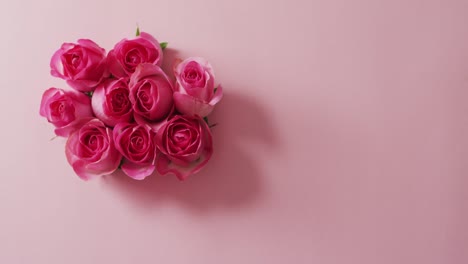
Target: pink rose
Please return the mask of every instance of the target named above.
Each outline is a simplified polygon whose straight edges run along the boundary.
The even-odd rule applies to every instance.
[[[159,42],[154,37],[147,33],[142,32],[139,36],[132,40],[124,39],[122,40],[113,47],[115,48],[108,53],[108,64],[110,72],[115,76],[120,77],[130,76],[135,70],[138,65],[142,63],[148,63],[160,66],[163,58],[163,53]]]
[[[56,135],[66,137],[80,127],[84,123],[93,117],[91,106],[91,101],[89,97],[79,92],[73,90],[67,91],[55,88],[50,88],[43,93],[40,108],[40,115],[46,118],[52,124],[56,127],[55,131]]]
[[[211,157],[213,151],[212,144],[212,139],[210,130],[206,123],[201,118],[196,117],[176,115],[161,127],[157,133],[156,142],[161,152],[158,156],[156,165],[159,173],[161,174],[174,173],[182,181],[192,174],[196,173],[202,169]]]
[[[174,96],[174,102],[177,110],[184,114],[193,116],[197,115],[203,117],[207,116],[211,113],[215,106],[221,99],[223,95],[222,87],[220,85],[216,90],[214,86],[214,74],[211,66],[204,58],[188,58],[175,67],[174,73],[177,81],[176,84]]]
[[[160,67],[152,64],[142,64],[137,67],[135,72],[131,77],[129,85],[130,93],[129,97],[133,106],[135,121],[140,124],[150,124],[155,130],[166,120],[173,110],[173,88],[167,76]]]
[[[95,115],[107,125],[112,127],[121,122],[130,122],[133,118],[133,112],[131,103],[129,99],[129,90],[127,80],[122,78],[117,80],[108,80],[97,87],[92,96],[92,107]]]
[[[66,156],[69,163],[73,168],[77,175],[84,180],[88,180],[97,176],[108,175],[115,171],[119,166],[122,156],[115,147],[113,137],[112,130],[106,126],[103,122],[97,119],[92,119],[74,133],[70,135],[66,144]]]
[[[106,71],[106,63],[105,50],[89,39],[79,39],[77,44],[71,43],[64,43],[59,50],[56,51],[52,57],[50,64],[52,76],[64,79],[73,88],[79,91],[86,92],[93,91],[95,88],[107,74]]]
[[[116,147],[123,156],[124,157],[121,168],[124,173],[125,173],[130,177],[137,180],[142,180],[153,173],[155,169],[156,150],[155,139],[155,134],[148,125],[143,125],[124,123],[120,123],[115,126],[113,134]]]

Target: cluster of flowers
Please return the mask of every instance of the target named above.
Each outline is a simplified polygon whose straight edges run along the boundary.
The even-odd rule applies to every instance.
[[[199,171],[209,160],[213,152],[211,131],[206,116],[210,114],[215,106],[222,98],[222,86],[215,87],[214,73],[210,64],[202,58],[194,57],[183,60],[178,59],[174,64],[173,71],[175,77],[173,81],[161,68],[164,51],[168,43],[160,43],[150,34],[137,30],[137,38],[120,40],[106,56],[105,50],[89,39],[81,39],[74,43],[64,43],[53,55],[50,63],[51,75],[65,80],[72,89],[50,88],[43,93],[39,114],[55,126],[56,136],[68,137],[65,149],[67,159],[75,172],[81,179],[87,180],[98,176],[111,174],[119,168],[132,179],[141,180],[150,175],[156,170],[163,175],[173,172],[181,181]]]

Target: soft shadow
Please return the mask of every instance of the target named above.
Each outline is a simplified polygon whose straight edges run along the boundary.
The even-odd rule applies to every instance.
[[[466,136],[468,133],[468,120],[465,113],[468,113],[468,106],[465,99],[468,98],[468,92],[465,87],[468,85],[468,79],[465,78],[464,85],[461,85],[454,91],[451,103],[452,107],[452,112],[450,116],[451,131],[452,135],[448,137],[454,150],[451,159],[453,163],[454,173],[453,177],[455,177],[452,191],[453,197],[451,197],[454,205],[452,209],[454,212],[451,218],[453,222],[451,225],[451,233],[453,237],[451,240],[451,247],[453,251],[452,257],[453,262],[468,263],[468,253],[465,248],[468,242],[468,192],[466,191],[468,188],[468,157],[468,139]],[[468,65],[459,67],[464,71],[460,71],[463,76],[467,76],[463,74],[468,70]]]
[[[161,206],[170,202],[176,202],[181,205],[198,212],[205,212],[214,209],[227,209],[251,206],[261,195],[263,176],[255,161],[256,153],[248,153],[246,148],[241,147],[251,142],[260,143],[270,147],[276,144],[273,128],[264,109],[253,100],[239,94],[226,93],[216,110],[210,117],[210,123],[218,123],[212,130],[214,145],[214,154],[205,168],[197,174],[190,177],[185,181],[179,181],[172,175],[162,176],[156,173],[141,181],[136,181],[129,178],[120,171],[105,177],[102,181],[106,189],[115,189],[127,199],[133,200],[136,207],[146,209]]]

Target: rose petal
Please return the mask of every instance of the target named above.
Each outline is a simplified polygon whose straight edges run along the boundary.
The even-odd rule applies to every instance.
[[[122,171],[128,176],[136,180],[142,180],[153,173],[156,167],[156,166],[152,164],[148,164],[148,165],[132,163],[126,159],[124,159],[124,160],[121,167]]]
[[[86,168],[86,164],[84,161],[80,160],[79,160],[72,164],[72,167],[75,173],[83,180],[87,181],[95,178],[99,176],[98,174],[95,174]]]
[[[156,159],[156,168],[158,172],[162,175],[167,175],[165,174],[173,173],[179,180],[183,181],[191,175],[195,174],[201,170],[207,163],[211,157],[211,151],[204,151],[201,156],[199,160],[196,162],[191,163],[187,166],[182,166],[175,163],[170,160],[165,154],[159,153]]]
[[[139,37],[148,41],[152,43],[156,49],[157,51],[157,56],[156,61],[152,62],[154,64],[161,66],[161,65],[163,61],[163,52],[159,42],[151,35],[145,32],[141,32]]]
[[[40,115],[47,118],[48,116],[47,112],[48,112],[47,108],[49,104],[48,103],[49,99],[53,97],[56,93],[60,93],[60,90],[56,88],[48,88],[43,94],[40,107]]]
[[[197,116],[203,117],[207,116],[213,111],[214,107],[214,106],[208,103],[203,102],[189,95],[183,94],[179,92],[175,92],[173,96],[174,98],[174,103],[178,111],[184,114],[192,116]]]
[[[108,124],[110,120],[107,120],[107,114],[106,116],[104,112],[105,94],[105,90],[104,85],[100,85],[94,90],[92,98],[92,109],[95,115],[106,124]]]
[[[214,75],[215,77],[214,71],[211,65],[205,58],[199,57],[189,57],[180,63],[175,67],[176,75],[177,76],[179,76],[182,72],[186,65],[192,61],[194,61],[201,65],[214,79]]]
[[[64,77],[63,72],[64,70],[63,65],[61,61],[61,57],[63,53],[63,51],[62,49],[58,49],[53,55],[50,62],[50,67],[51,69],[50,74],[55,77],[61,78],[63,79]]]
[[[80,39],[76,42],[84,48],[87,48],[89,52],[90,51],[99,56],[102,56],[104,53],[105,55],[105,49],[101,48],[98,44],[93,41],[89,39]]]
[[[118,61],[114,50],[110,50],[107,57],[107,63],[109,71],[115,76],[119,78],[128,76],[126,72],[125,72],[123,68]]]
[[[222,85],[220,85],[218,86],[213,98],[212,99],[209,103],[210,105],[214,106],[222,99],[223,95],[223,90]]]
[[[170,81],[167,76],[164,72],[159,66],[148,63],[143,63],[136,67],[134,74],[130,77],[129,87],[133,87],[137,82],[146,77],[151,76],[159,76],[165,79],[169,84],[172,90],[173,89]]]
[[[89,118],[84,118],[78,119],[65,126],[57,128],[54,131],[57,136],[66,137],[67,137],[74,132],[80,128],[86,123],[92,119],[94,118],[92,117],[87,117]]]

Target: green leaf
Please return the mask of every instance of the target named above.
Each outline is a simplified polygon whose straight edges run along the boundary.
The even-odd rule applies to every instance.
[[[168,43],[169,42],[162,42],[161,41],[160,46],[163,50],[167,47]]]
[[[209,121],[207,116],[206,116],[202,118],[205,120],[203,121],[205,121],[209,128],[213,128],[213,127],[217,126],[217,123],[213,124],[210,125]]]
[[[136,31],[136,36],[140,36],[140,30],[138,25]]]
[[[91,92],[84,92],[84,94],[91,98],[93,94],[93,91],[89,91]]]

